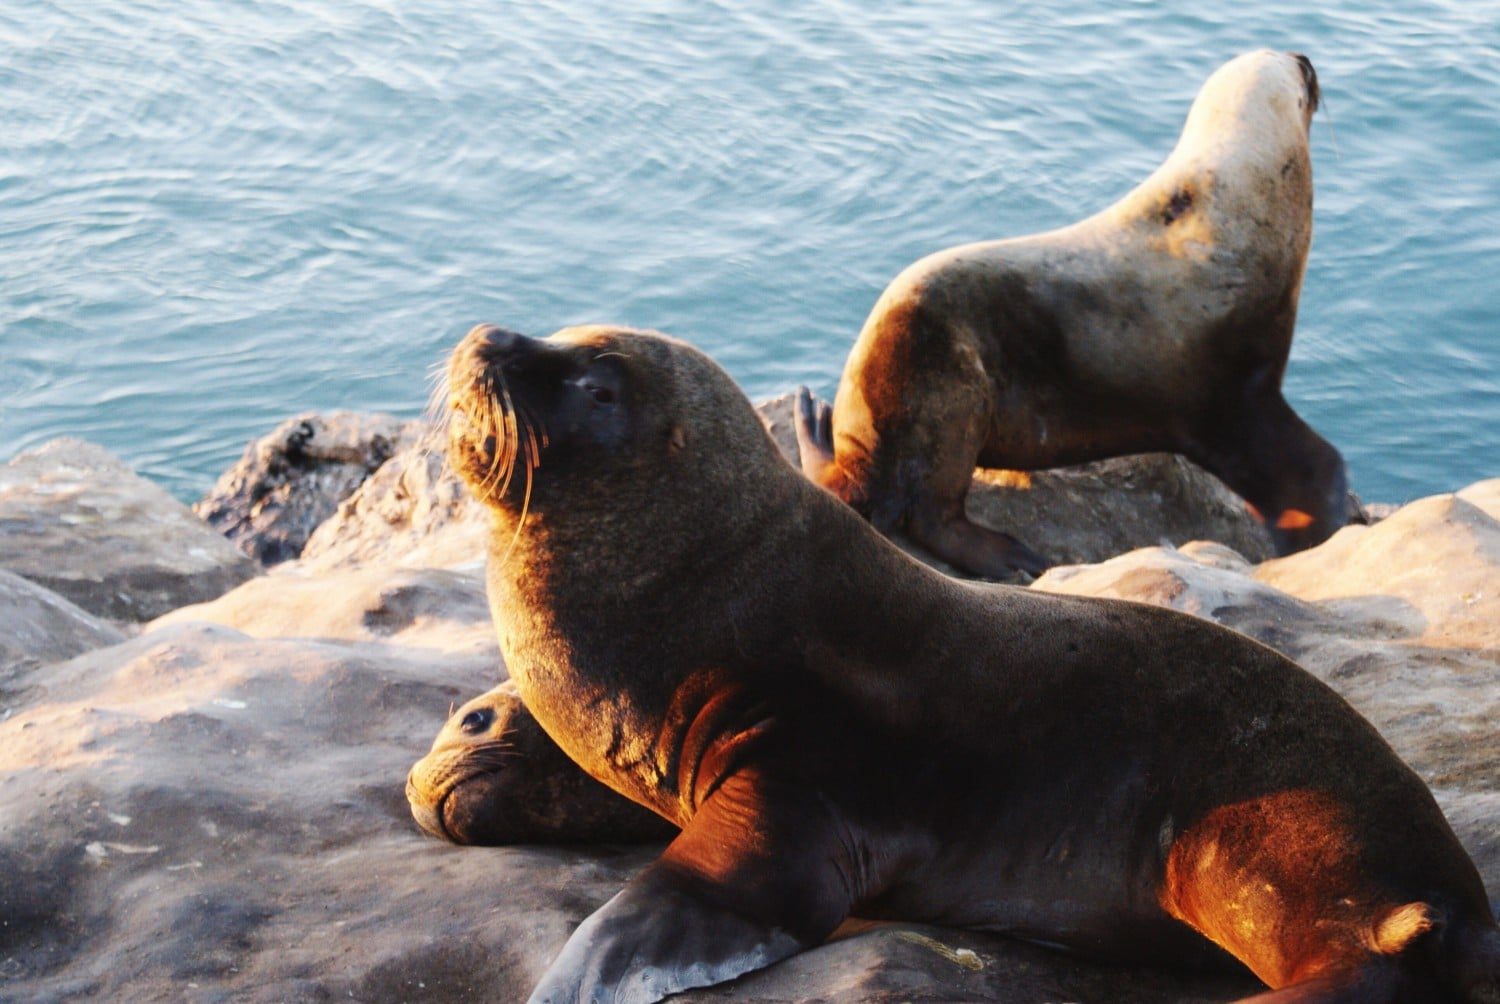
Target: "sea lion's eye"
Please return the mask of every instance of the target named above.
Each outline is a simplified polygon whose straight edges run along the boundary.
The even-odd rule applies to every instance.
[[[614,402],[615,398],[615,394],[610,388],[598,385],[588,385],[586,389],[595,402],[601,404],[609,404]]]
[[[466,714],[460,723],[460,729],[467,734],[475,734],[484,730],[490,723],[493,714],[487,709],[476,709]]]

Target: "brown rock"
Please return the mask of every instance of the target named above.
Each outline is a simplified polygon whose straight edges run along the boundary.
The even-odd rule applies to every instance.
[[[338,507],[338,511],[315,530],[302,553],[302,560],[311,568],[323,570],[367,564],[437,567],[482,567],[487,549],[488,515],[482,506],[472,500],[455,475],[446,469],[445,455],[434,433],[429,432],[391,458]]]

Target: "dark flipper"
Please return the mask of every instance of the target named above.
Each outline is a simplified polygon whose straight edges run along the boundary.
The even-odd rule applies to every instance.
[[[1007,578],[1018,570],[1038,577],[1051,566],[1050,562],[1010,535],[972,523],[959,511],[933,504],[917,504],[913,509],[909,522],[909,532],[918,543],[946,562],[971,574],[993,579]]]
[[[647,1004],[682,990],[716,984],[765,966],[823,941],[847,916],[850,904],[848,885],[836,864],[840,846],[826,808],[801,786],[768,784],[754,771],[742,771],[721,786],[658,860],[579,926],[533,992],[531,1004]]]
[[[832,408],[827,403],[816,400],[805,385],[798,388],[794,423],[802,470],[809,480],[821,485],[827,485],[830,470],[835,466],[835,456],[832,438]]]
[[[712,985],[768,965],[806,946],[793,935],[719,907],[672,870],[657,864],[650,867],[578,927],[530,997],[532,1004],[648,1004],[685,989]]]

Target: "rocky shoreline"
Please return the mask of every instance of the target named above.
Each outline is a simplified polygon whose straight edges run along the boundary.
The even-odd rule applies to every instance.
[[[252,445],[193,512],[92,444],[62,439],[0,466],[0,702],[0,1000],[521,1000],[573,928],[656,852],[630,846],[457,848],[424,837],[409,818],[401,782],[455,703],[491,688],[503,675],[483,592],[484,513],[464,495],[421,423],[346,413],[295,417]],[[1426,780],[1484,875],[1492,900],[1500,895],[1500,478],[1405,505],[1374,526],[1350,526],[1315,550],[1272,561],[1266,536],[1220,483],[1182,459],[1157,454],[1024,477],[981,471],[967,504],[973,518],[1018,527],[1063,565],[1031,588],[1159,603],[1221,622],[1288,653],[1350,700]],[[1222,1001],[1247,993],[1254,981],[1099,966],[995,937],[912,925],[855,926],[825,947],[688,1000]],[[774,436],[793,455],[787,396],[760,406]]]

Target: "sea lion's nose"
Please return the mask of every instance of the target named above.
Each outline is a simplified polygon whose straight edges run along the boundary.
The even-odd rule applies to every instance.
[[[1299,52],[1289,52],[1288,54],[1296,60],[1303,77],[1312,110],[1317,111],[1320,100],[1320,91],[1316,71],[1310,59],[1305,55]]]
[[[514,331],[491,324],[481,324],[472,329],[468,337],[478,355],[487,363],[499,362],[514,354],[521,345],[529,340],[524,336]]]

